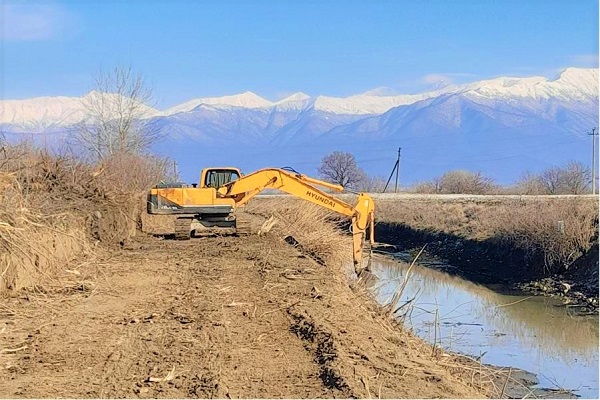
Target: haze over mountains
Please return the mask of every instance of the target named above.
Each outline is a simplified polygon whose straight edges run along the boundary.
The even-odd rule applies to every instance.
[[[413,95],[390,95],[384,88],[345,98],[323,96],[313,97],[299,92],[274,103],[251,92],[217,98],[198,98],[165,110],[146,108],[145,116],[165,133],[165,139],[155,146],[155,151],[177,159],[184,180],[193,181],[204,166],[224,165],[238,166],[247,172],[266,166],[290,166],[314,176],[322,157],[334,150],[350,151],[368,173],[387,177],[395,161],[398,147],[402,147],[401,182],[408,183],[431,178],[451,169],[479,170],[503,183],[514,181],[526,170],[535,171],[574,160],[591,163],[591,142],[587,133],[598,124],[598,69],[568,68],[555,77],[499,78],[460,85],[451,85]],[[85,119],[80,98],[47,97],[25,100],[0,100],[0,129],[8,140],[31,139],[39,143],[54,144],[69,137],[75,124]]]

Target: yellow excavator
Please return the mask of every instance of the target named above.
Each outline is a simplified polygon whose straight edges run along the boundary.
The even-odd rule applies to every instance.
[[[149,214],[177,215],[175,226],[175,238],[181,240],[186,240],[207,230],[240,235],[250,235],[250,223],[235,211],[265,189],[277,189],[351,218],[351,230],[353,238],[353,259],[355,270],[358,276],[362,271],[362,253],[368,229],[370,244],[374,245],[374,201],[367,193],[359,193],[356,205],[352,206],[316,187],[319,186],[339,192],[344,190],[342,186],[315,179],[299,173],[291,169],[279,168],[266,168],[243,176],[238,168],[224,167],[222,168],[204,168],[201,173],[199,184],[160,184],[149,190],[147,202],[147,210]]]

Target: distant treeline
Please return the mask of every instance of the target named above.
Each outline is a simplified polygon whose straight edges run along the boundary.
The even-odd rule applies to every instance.
[[[592,174],[590,168],[578,161],[570,161],[566,165],[550,167],[537,174],[527,172],[516,182],[512,185],[500,185],[491,178],[484,175],[480,172],[464,170],[452,170],[430,180],[419,182],[409,187],[403,187],[402,191],[407,192],[430,194],[510,194],[541,195],[586,194],[592,192]],[[393,191],[395,183],[383,177],[375,177],[367,175],[357,164],[353,154],[336,151],[324,157],[319,168],[319,173],[323,179],[343,186],[352,190],[376,193]]]
[[[506,186],[497,184],[493,179],[485,176],[481,173],[464,170],[458,170],[450,171],[432,180],[419,183],[410,188],[412,192],[421,193],[462,194],[510,194],[543,195],[584,194],[591,193],[591,187],[592,179],[590,169],[580,162],[572,161],[563,166],[555,166],[548,168],[537,174],[531,173],[525,173],[515,184]]]

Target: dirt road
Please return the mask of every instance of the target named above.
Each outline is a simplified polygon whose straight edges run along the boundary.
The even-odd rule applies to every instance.
[[[19,294],[0,304],[0,397],[123,397],[176,398],[199,397],[293,398],[306,397],[410,397],[478,397],[482,395],[433,359],[422,343],[391,325],[360,293],[350,289],[342,274],[314,262],[274,235],[263,237],[212,237],[180,242],[142,236],[113,252],[102,251],[94,257],[65,266],[64,276],[57,285]]]

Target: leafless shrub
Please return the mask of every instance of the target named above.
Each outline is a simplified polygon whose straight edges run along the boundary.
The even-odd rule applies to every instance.
[[[364,179],[355,186],[358,191],[372,193],[382,193],[386,185],[386,178],[379,176],[369,176],[365,175]]]
[[[520,194],[543,195],[582,194],[589,192],[589,188],[591,183],[591,173],[589,168],[579,162],[571,161],[562,167],[558,166],[554,166],[546,169],[539,174],[527,173],[517,181],[516,185],[512,188],[512,192]]]
[[[563,174],[563,184],[565,192],[572,194],[582,194],[587,192],[591,182],[591,170],[580,162],[571,161],[565,166]]]
[[[539,195],[548,194],[547,188],[545,182],[541,176],[529,173],[525,173],[516,183],[514,187],[510,192],[521,194],[530,195]]]
[[[441,189],[439,177],[430,181],[425,181],[419,182],[413,185],[410,189],[411,192],[425,194],[435,194],[440,193]]]
[[[561,169],[558,167],[551,167],[542,172],[539,178],[544,185],[546,194],[559,194],[561,190]]]
[[[473,172],[465,170],[456,170],[447,172],[441,176],[428,181],[420,182],[412,186],[411,191],[416,193],[433,194],[486,194],[495,193],[498,189],[491,178],[486,177],[480,172]]]
[[[454,171],[450,171],[441,176],[439,184],[440,189],[440,193],[445,193],[452,194],[456,193],[461,194],[486,194],[492,191],[494,185],[492,180],[490,178],[483,176],[481,172],[474,172],[463,170],[456,170]]]

